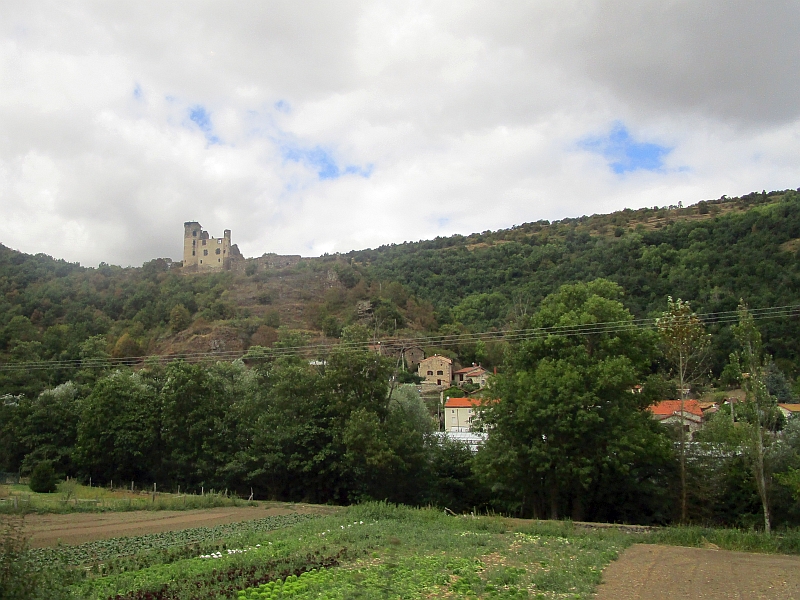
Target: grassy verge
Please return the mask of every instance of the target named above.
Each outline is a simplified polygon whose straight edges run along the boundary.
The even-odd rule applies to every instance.
[[[0,514],[33,514],[91,512],[117,512],[147,510],[185,510],[232,506],[245,506],[258,504],[220,493],[206,493],[202,495],[181,495],[165,493],[135,492],[77,485],[70,486],[69,492],[39,493],[32,492],[27,485],[5,485],[0,488]]]
[[[673,526],[654,530],[650,533],[639,537],[638,542],[694,547],[715,547],[726,550],[747,552],[793,554],[800,554],[800,530],[791,530],[774,532],[768,537],[763,532],[732,529],[722,529],[693,526]]]

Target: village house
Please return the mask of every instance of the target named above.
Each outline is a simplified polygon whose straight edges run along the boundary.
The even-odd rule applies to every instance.
[[[411,371],[417,367],[424,358],[424,352],[419,346],[407,346],[392,340],[386,341],[378,341],[377,343],[369,345],[369,349],[381,355],[401,362],[403,367],[407,370]]]
[[[681,400],[665,400],[649,407],[654,419],[659,421],[664,424],[682,426],[688,434],[688,438],[691,439],[694,433],[702,427],[703,421],[703,411],[699,403],[696,399],[687,399],[683,401],[684,405],[683,413],[681,413]]]
[[[423,384],[442,386],[450,386],[452,379],[452,365],[453,361],[449,358],[436,354],[420,361],[418,369],[418,374],[423,380]]]
[[[779,403],[778,407],[786,419],[792,418],[796,416],[800,416],[800,404],[794,403]]]
[[[466,383],[477,384],[480,388],[484,388],[490,373],[482,367],[473,363],[472,366],[463,368],[455,371],[453,374],[453,382],[459,387]]]
[[[471,430],[473,419],[478,416],[478,412],[482,399],[478,398],[448,398],[444,406],[444,427],[445,431],[454,432],[467,432]]]

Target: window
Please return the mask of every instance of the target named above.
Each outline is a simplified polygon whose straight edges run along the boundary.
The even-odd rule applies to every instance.
[[[203,264],[202,258],[200,261],[200,264]]]
[[[207,244],[207,240],[205,239],[202,240],[202,245],[206,246],[205,245]]]
[[[197,230],[194,230],[192,233],[193,237],[197,237]]]
[[[454,414],[455,414],[455,410],[453,409],[450,411]]]
[[[196,240],[192,240],[192,244],[194,248],[196,245]]]
[[[218,262],[221,262],[221,259],[218,259]]]
[[[203,250],[203,255],[206,256],[208,255],[208,250]]]
[[[442,370],[438,370],[436,374],[439,375],[443,375],[443,371]]]
[[[220,254],[220,250],[218,247],[215,252],[218,256]]]
[[[192,256],[195,256],[196,254],[195,250],[192,251]]]
[[[430,371],[427,371],[427,375],[432,376],[434,374],[432,370],[428,370]]]

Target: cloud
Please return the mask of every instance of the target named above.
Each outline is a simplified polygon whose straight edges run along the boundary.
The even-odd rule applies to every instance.
[[[269,252],[314,254],[504,227],[539,219],[555,219],[628,207],[660,205],[800,185],[800,4],[786,0],[758,3],[736,0],[637,2],[630,0],[547,0],[493,4],[436,0],[428,3],[345,0],[340,2],[198,3],[188,6],[145,0],[133,4],[7,0],[0,9],[0,243],[86,263],[139,264],[156,256],[180,257],[183,221],[198,220],[215,235],[228,228],[246,256]]]
[[[583,140],[580,144],[582,148],[599,154],[609,161],[609,165],[615,174],[620,174],[639,170],[658,171],[664,167],[664,159],[671,149],[654,143],[646,142],[638,142],[633,139],[624,124],[616,122],[607,135],[599,136],[591,136]]]

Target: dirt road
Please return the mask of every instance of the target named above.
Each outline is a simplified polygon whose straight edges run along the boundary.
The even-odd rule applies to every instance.
[[[125,536],[132,536],[197,527],[207,527],[234,522],[258,519],[269,516],[293,514],[329,514],[337,509],[333,507],[300,504],[262,503],[257,507],[226,507],[210,509],[179,511],[149,511],[28,515],[25,519],[25,531],[30,537],[31,547],[45,547],[62,543],[72,545],[94,540]]]
[[[617,561],[610,564],[603,573],[603,582],[598,588],[596,600],[669,600],[683,599],[800,600],[800,557],[780,555],[756,554],[709,549],[637,544],[626,550]]]

